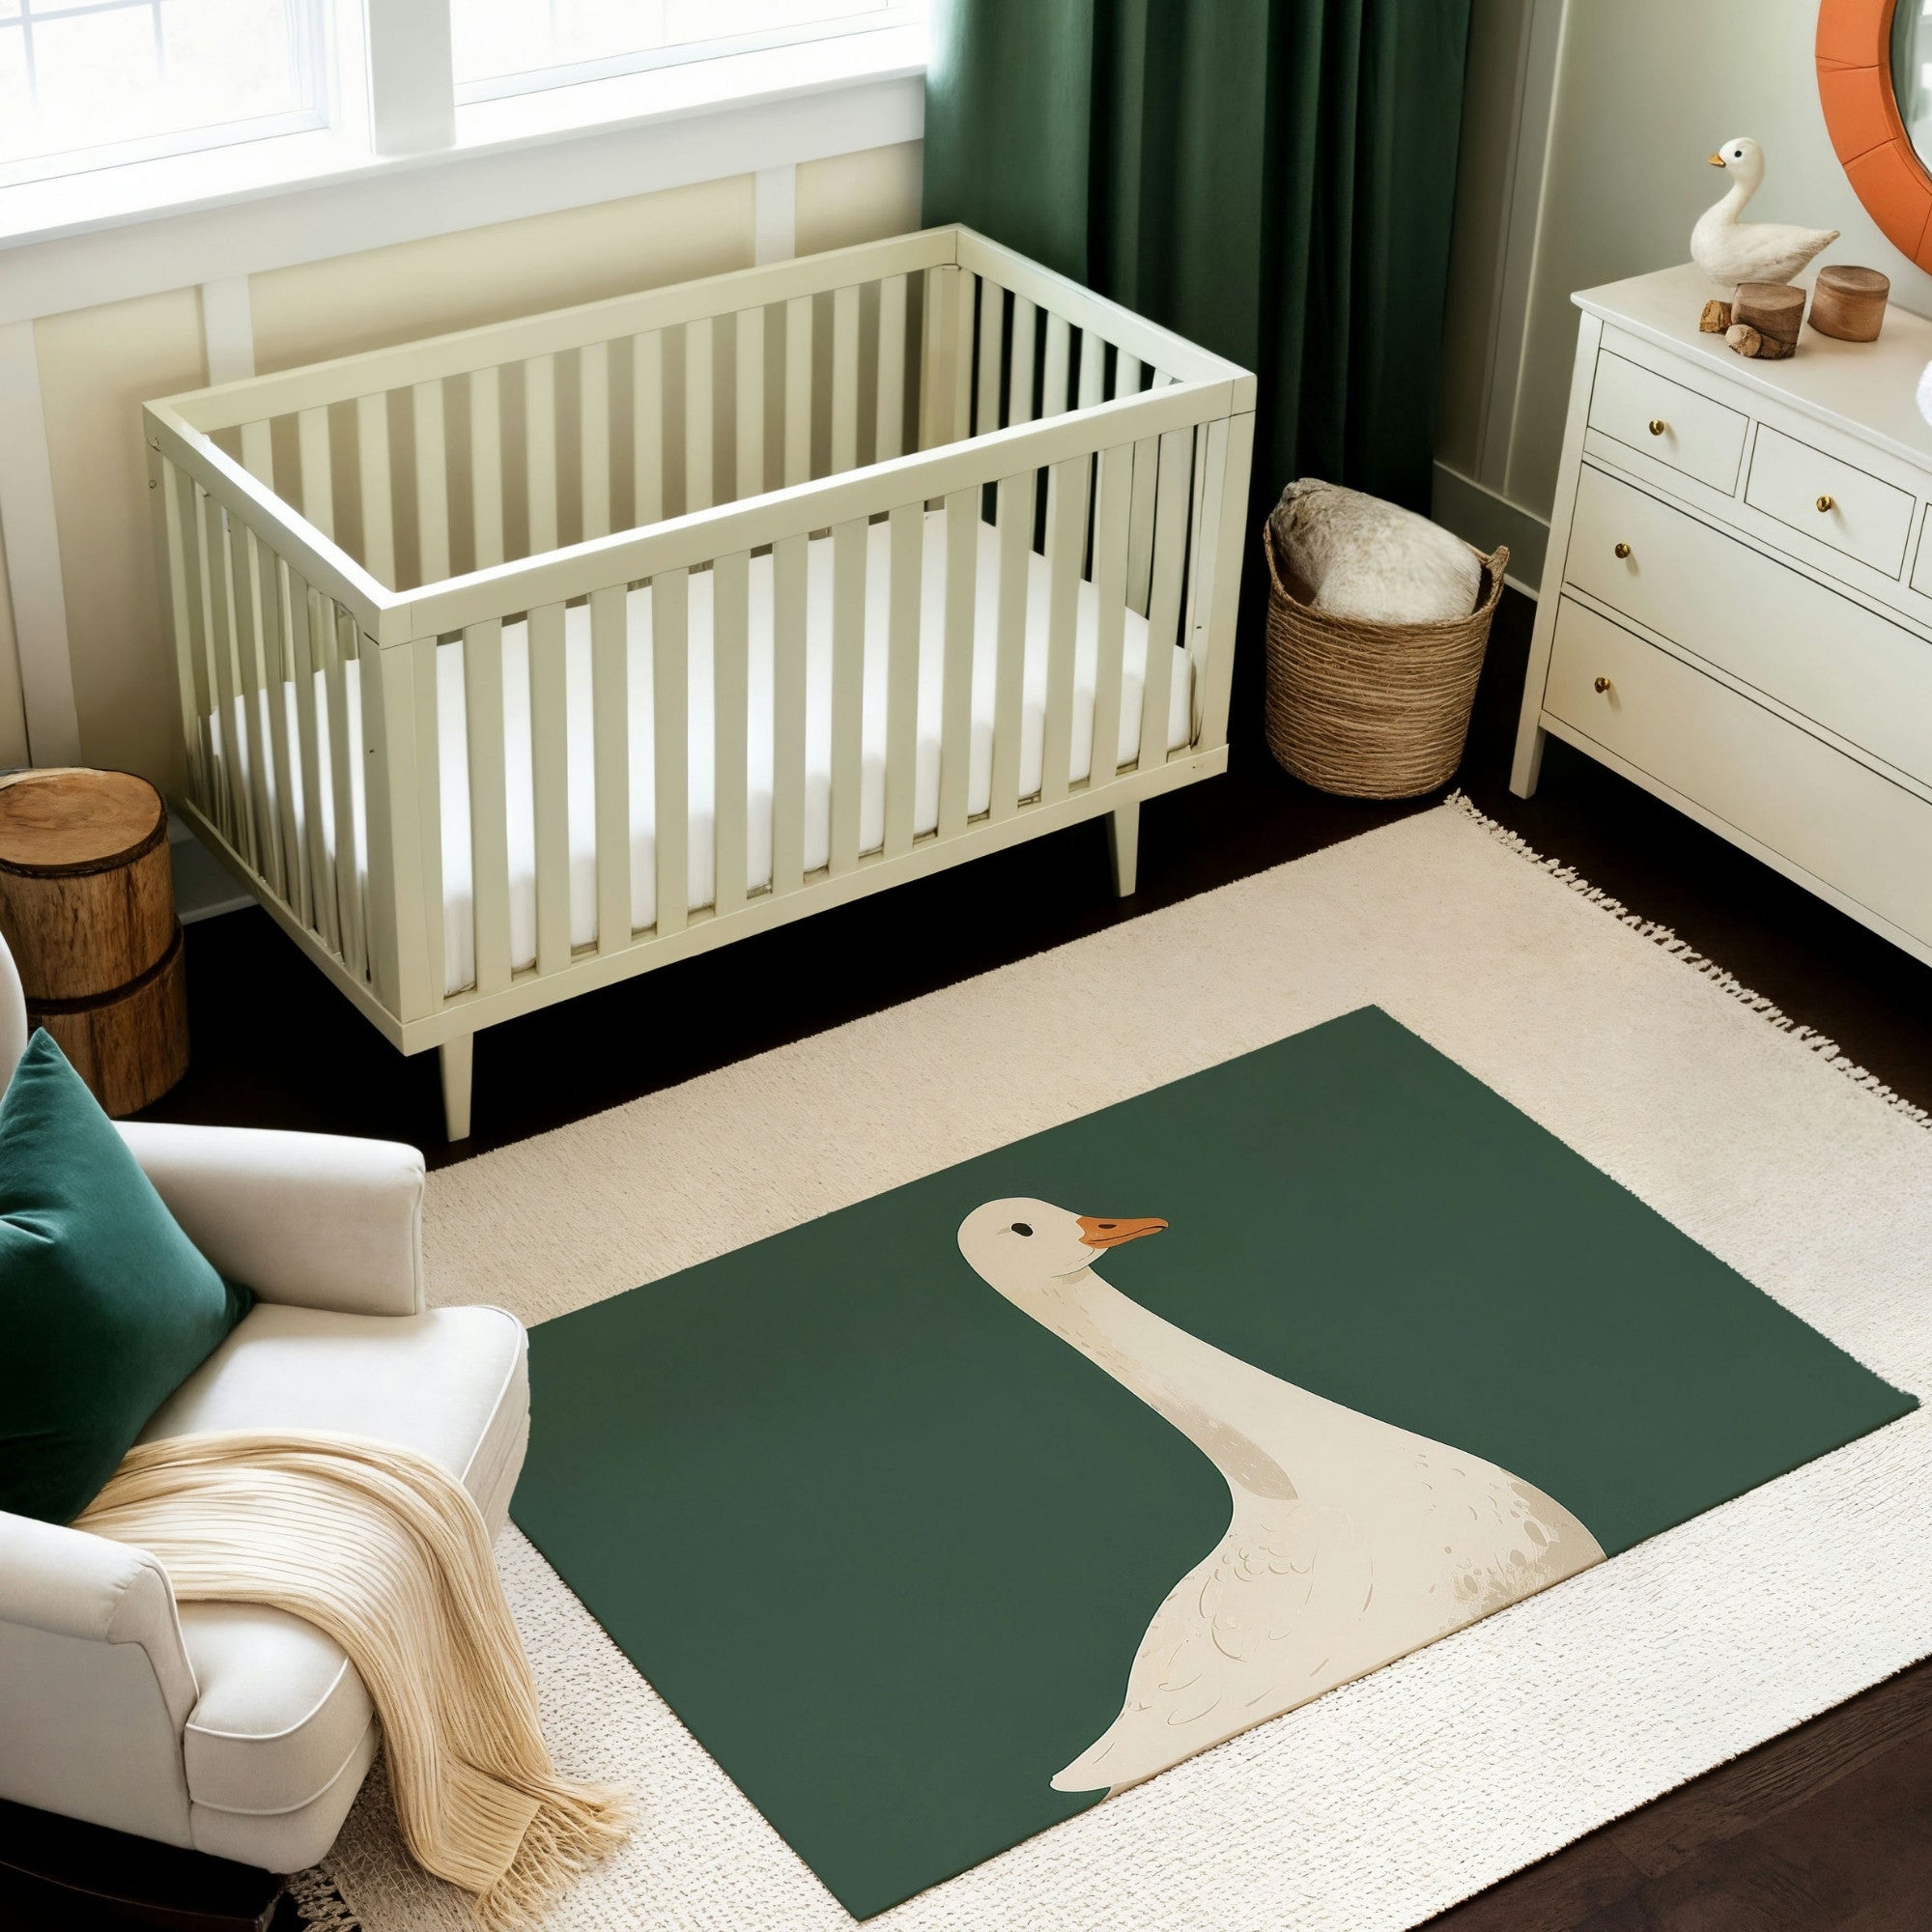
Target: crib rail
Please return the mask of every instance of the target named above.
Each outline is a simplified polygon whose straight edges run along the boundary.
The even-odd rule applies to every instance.
[[[1220,766],[1224,750],[1254,385],[1243,372],[965,230],[943,230],[271,376],[148,407],[150,474],[182,695],[191,814],[284,923],[397,1043],[412,1050],[838,897],[1142,798]],[[647,661],[633,636],[648,612]]]

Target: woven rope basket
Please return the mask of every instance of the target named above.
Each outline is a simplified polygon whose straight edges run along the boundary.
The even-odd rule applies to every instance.
[[[1399,625],[1346,617],[1313,609],[1298,599],[1285,582],[1270,519],[1262,535],[1269,575],[1264,726],[1269,751],[1292,775],[1324,791],[1347,796],[1393,800],[1424,793],[1448,781],[1461,761],[1480,671],[1510,553],[1503,547],[1484,559],[1479,602],[1467,617]]]

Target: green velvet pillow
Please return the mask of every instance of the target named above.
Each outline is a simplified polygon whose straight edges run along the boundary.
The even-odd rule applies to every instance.
[[[103,1112],[50,1037],[35,1033],[0,1103],[0,1510],[68,1523],[95,1498],[155,1410],[202,1363],[253,1304],[252,1292],[225,1282],[184,1234]]]

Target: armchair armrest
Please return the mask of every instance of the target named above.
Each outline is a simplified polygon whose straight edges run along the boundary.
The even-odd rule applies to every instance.
[[[421,1312],[424,1305],[421,1232],[424,1170],[420,1152],[401,1144],[338,1136],[153,1122],[120,1122],[118,1130],[187,1236],[221,1273],[251,1288],[263,1300],[351,1313],[404,1316]]]
[[[199,1694],[166,1573],[152,1553],[82,1531],[0,1512],[0,1798],[179,1844],[192,1842],[181,1735]]]

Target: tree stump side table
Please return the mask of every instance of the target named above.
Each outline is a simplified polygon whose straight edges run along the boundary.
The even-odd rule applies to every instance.
[[[175,911],[165,806],[153,784],[128,773],[84,770],[29,770],[0,778],[0,927],[19,970],[31,1025],[44,1026],[110,1116],[136,1112],[175,1086],[188,1067],[188,1038],[181,930]]]

